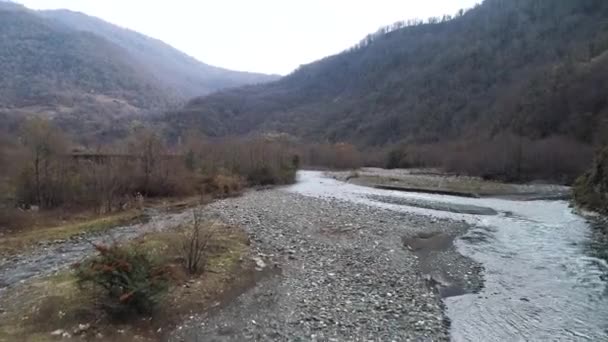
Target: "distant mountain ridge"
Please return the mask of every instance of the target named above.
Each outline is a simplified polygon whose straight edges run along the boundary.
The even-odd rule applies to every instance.
[[[149,70],[156,78],[177,91],[180,96],[189,98],[206,94],[225,88],[265,82],[278,79],[280,76],[255,73],[233,71],[205,64],[159,40],[152,38],[131,30],[114,25],[97,18],[82,13],[65,10],[39,11],[42,16],[56,20],[76,30],[94,33],[125,49]]]

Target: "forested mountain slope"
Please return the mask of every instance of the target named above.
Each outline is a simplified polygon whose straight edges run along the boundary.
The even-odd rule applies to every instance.
[[[45,103],[50,104],[56,101],[67,101],[81,95],[103,95],[114,98],[119,98],[138,106],[147,107],[156,106],[164,98],[161,85],[151,77],[130,58],[126,51],[102,38],[89,33],[73,31],[46,19],[41,18],[33,12],[17,5],[0,2],[0,80],[0,100],[2,105],[10,107],[20,107]]]
[[[236,72],[208,66],[159,41],[82,14],[65,11],[33,11],[15,3],[0,1],[0,117],[7,118],[0,125],[0,129],[6,130],[16,122],[29,115],[40,115],[52,118],[58,125],[79,138],[110,139],[116,132],[128,129],[132,117],[162,112],[188,100],[191,96],[204,94],[218,89],[273,79],[273,76]]]
[[[206,94],[220,89],[248,84],[253,84],[276,80],[279,76],[234,71],[207,65],[191,57],[161,41],[109,23],[97,18],[80,13],[66,10],[39,11],[42,16],[54,19],[76,30],[94,33],[123,48],[142,65],[146,67],[153,75],[178,93],[180,97],[189,98]]]
[[[180,111],[167,114],[166,119],[174,135],[195,126],[212,135],[246,134],[251,132],[280,131],[318,140],[351,141],[365,146],[407,141],[423,143],[460,139],[487,139],[506,131],[533,139],[546,138],[553,135],[566,135],[589,144],[601,138],[608,115],[607,57],[605,52],[608,47],[608,0],[487,0],[476,8],[451,18],[437,18],[423,24],[400,25],[369,36],[358,47],[305,66],[277,82],[225,91],[193,100]]]

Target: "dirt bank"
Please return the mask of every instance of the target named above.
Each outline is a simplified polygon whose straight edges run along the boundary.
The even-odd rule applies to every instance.
[[[475,177],[459,176],[447,174],[435,170],[419,169],[400,169],[390,170],[375,168],[363,168],[356,171],[328,172],[327,175],[336,179],[359,185],[415,192],[442,194],[469,197],[494,197],[518,200],[537,200],[546,199],[551,200],[568,199],[572,196],[570,187],[558,185],[537,183],[521,184],[514,184],[488,181]]]

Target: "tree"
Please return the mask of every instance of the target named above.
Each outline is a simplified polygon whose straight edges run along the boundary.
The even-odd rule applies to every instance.
[[[139,166],[138,170],[142,177],[140,187],[140,191],[147,195],[152,194],[157,189],[152,189],[167,176],[166,170],[162,168],[163,157],[166,157],[167,152],[163,141],[159,134],[151,129],[147,128],[137,129],[130,138],[129,145],[129,154],[137,158]]]
[[[57,196],[52,190],[54,182],[61,177],[61,173],[55,172],[59,166],[59,159],[63,157],[67,147],[67,141],[60,131],[55,128],[48,120],[40,118],[33,118],[26,121],[22,129],[22,142],[27,151],[28,164],[24,171],[26,179],[28,174],[31,174],[30,184],[33,184],[33,188],[28,197],[36,204],[42,207],[49,207],[55,204]]]
[[[182,250],[185,266],[187,270],[191,275],[205,270],[203,268],[206,262],[206,255],[208,251],[209,244],[214,233],[214,228],[213,224],[207,224],[203,223],[202,213],[196,210],[193,210],[193,221],[191,226],[186,228],[183,233],[182,244]]]

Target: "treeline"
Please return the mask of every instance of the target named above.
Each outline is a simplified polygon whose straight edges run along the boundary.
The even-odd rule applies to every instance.
[[[327,143],[322,144],[308,144],[299,146],[298,150],[303,160],[304,165],[312,168],[319,167],[335,169],[355,169],[364,165],[365,163],[365,153],[361,152],[356,146],[346,143],[339,143],[335,144]]]
[[[380,28],[375,33],[369,34],[357,44],[346,51],[353,51],[367,47],[377,39],[398,30],[409,27],[413,27],[428,24],[434,24],[445,23],[457,18],[464,16],[469,10],[461,9],[454,15],[448,15],[429,17],[426,21],[418,18],[399,21],[392,24]]]
[[[366,155],[353,145],[345,143],[304,144],[286,135],[268,135],[244,138],[209,138],[192,129],[176,141],[168,140],[160,128],[138,126],[124,138],[86,148],[74,142],[53,122],[39,118],[23,120],[15,134],[6,134],[0,140],[0,190],[0,227],[17,228],[28,224],[22,213],[43,212],[60,210],[69,214],[84,211],[105,214],[140,207],[143,199],[198,196],[209,197],[223,197],[240,193],[244,187],[289,184],[294,182],[299,167],[342,169],[356,168],[365,164]]]
[[[392,168],[425,167],[440,168],[448,172],[482,177],[488,179],[494,179],[511,182],[538,180],[544,180],[564,184],[570,184],[583,173],[591,162],[593,154],[593,148],[566,136],[555,136],[543,139],[534,140],[513,134],[500,134],[489,140],[465,140],[419,145],[406,145],[393,147],[388,153],[385,167]]]
[[[29,209],[45,210],[60,209],[76,212],[83,210],[93,210],[100,214],[133,208],[144,198],[199,196],[227,196],[237,193],[247,186],[293,183],[300,160],[295,150],[276,141],[260,138],[206,141],[202,138],[191,137],[187,142],[179,146],[169,145],[158,131],[148,128],[135,129],[126,139],[92,150],[76,151],[67,136],[49,121],[36,118],[25,122],[16,144],[10,145],[6,142],[0,146],[0,159],[3,165],[0,177],[0,183],[7,190],[0,202],[0,226],[10,226],[7,217]]]

